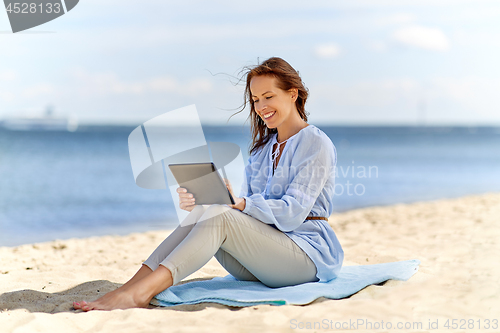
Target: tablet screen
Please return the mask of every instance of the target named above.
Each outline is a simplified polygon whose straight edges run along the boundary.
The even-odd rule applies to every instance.
[[[180,187],[186,188],[188,193],[190,193],[194,195],[196,205],[213,204],[235,204],[234,200],[226,186],[222,178],[213,163],[209,162],[210,163],[196,163],[174,164],[169,164],[168,166]]]

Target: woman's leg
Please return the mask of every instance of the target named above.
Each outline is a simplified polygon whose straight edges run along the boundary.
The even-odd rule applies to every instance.
[[[128,281],[125,284],[114,290],[105,294],[96,301],[100,301],[105,300],[111,297],[115,294],[119,293],[125,290],[131,286],[131,285],[147,276],[153,272],[149,267],[143,264],[136,274]],[[80,302],[73,302],[74,309],[81,309],[85,307],[89,307],[94,302],[87,303],[85,300]]]
[[[146,306],[156,294],[171,286],[202,267],[207,262],[221,249],[228,253],[235,259],[227,268],[229,272],[240,263],[253,275],[265,284],[271,287],[278,287],[316,281],[316,267],[309,257],[290,238],[280,231],[235,209],[228,209],[220,205],[211,205],[205,213],[213,217],[196,223],[187,235],[160,264],[156,270],[144,278],[133,284],[127,289],[102,303],[96,302],[93,307],[86,309],[110,309]]]
[[[310,282],[314,282],[319,280],[316,276],[316,266],[306,253],[291,239],[284,233],[271,226],[237,210],[233,210],[228,213],[231,223],[232,236],[225,241],[220,250],[222,258],[216,257],[226,270],[239,280],[258,280],[270,287],[281,287]]]
[[[96,305],[95,303],[99,301],[105,301],[114,295],[124,291],[140,280],[146,277],[158,268],[160,262],[166,258],[170,253],[186,236],[191,230],[194,225],[209,206],[197,205],[190,213],[183,222],[184,226],[178,226],[157,248],[142,265],[136,274],[128,281],[123,285],[113,291],[106,294],[97,300],[93,302],[88,303],[84,301],[80,302],[73,302],[73,306],[75,309],[92,308]]]
[[[222,266],[233,276],[237,279],[241,281],[260,281],[253,274],[231,255],[227,252],[220,248],[215,255],[215,257]]]
[[[132,284],[127,288],[106,297],[107,295],[104,296],[95,301],[82,306],[82,310],[86,311],[93,310],[108,310],[147,307],[154,296],[171,286],[172,286],[172,277],[169,270],[161,265],[157,269],[141,279]]]
[[[169,269],[173,278],[173,285],[203,266],[217,253],[222,256],[221,248],[236,260],[229,260],[225,267],[231,274],[241,272],[241,266],[245,267],[251,275],[243,271],[244,279],[248,278],[253,280],[252,275],[265,284],[271,287],[277,287],[293,285],[308,282],[317,281],[315,265],[305,252],[284,233],[236,209],[226,210],[222,205],[211,205],[205,213],[215,217],[197,223],[186,237],[160,264]]]
[[[156,270],[161,262],[178,246],[191,231],[194,226],[205,212],[209,206],[205,205],[198,205],[191,211],[183,222],[183,226],[179,225],[155,250],[148,258],[143,264],[149,267],[152,271]]]

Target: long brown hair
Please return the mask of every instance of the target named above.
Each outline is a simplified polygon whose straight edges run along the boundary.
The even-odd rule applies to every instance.
[[[305,109],[305,104],[309,94],[308,90],[304,85],[297,71],[286,61],[278,57],[272,57],[253,67],[245,66],[242,71],[246,70],[244,77],[246,74],[246,86],[244,96],[244,101],[242,109],[235,114],[239,113],[245,109],[247,103],[251,104],[249,117],[251,121],[252,145],[249,151],[250,155],[268,142],[272,134],[277,132],[276,128],[271,129],[267,127],[265,123],[256,112],[255,109],[250,88],[250,83],[253,77],[265,75],[277,78],[277,87],[285,91],[294,88],[298,88],[298,96],[295,103],[298,112],[301,118],[307,122],[309,113]]]

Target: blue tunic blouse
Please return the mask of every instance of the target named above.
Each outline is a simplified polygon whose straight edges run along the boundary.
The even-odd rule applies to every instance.
[[[307,216],[317,216],[328,217],[332,214],[335,179],[336,149],[333,143],[327,135],[314,125],[309,125],[298,132],[287,140],[273,176],[272,146],[277,142],[277,133],[273,134],[269,141],[256,152],[249,157],[248,164],[245,168],[245,179],[239,197],[244,197],[247,203],[243,212],[283,232],[295,242],[309,256],[316,266],[317,270],[316,276],[321,283],[336,278],[339,273],[343,262],[344,252],[331,226],[324,220],[305,220]]]

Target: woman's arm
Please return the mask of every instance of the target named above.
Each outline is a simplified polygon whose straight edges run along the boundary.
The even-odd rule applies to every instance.
[[[239,197],[235,197],[232,187],[229,181],[229,180],[224,178],[224,182],[225,182],[228,189],[235,202],[235,204],[233,205],[227,205],[230,206],[232,208],[239,209],[237,210],[243,211],[244,210],[246,205],[245,204],[246,202],[244,198]]]
[[[231,207],[243,211],[246,205],[246,200],[242,197],[251,195],[252,193],[250,184],[252,163],[252,154],[248,159],[248,163],[244,171],[244,182],[243,182],[239,197],[235,197],[230,181],[224,178],[227,187],[233,197],[235,201],[235,205],[228,205]]]

